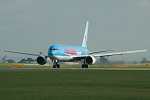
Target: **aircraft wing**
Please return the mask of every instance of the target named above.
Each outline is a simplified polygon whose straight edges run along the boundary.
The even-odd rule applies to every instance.
[[[4,50],[5,52],[9,52],[19,54],[29,55],[34,56],[41,56],[41,54],[34,54],[21,52],[12,51],[8,50]]]
[[[98,57],[107,57],[116,55],[120,55],[133,53],[144,52],[148,51],[148,49],[146,50],[142,50],[130,51],[121,52],[111,53],[98,54],[94,54],[91,56]]]
[[[100,50],[102,51],[97,51],[91,52],[88,54],[92,54],[104,52],[114,51],[116,50]]]
[[[82,55],[76,55],[72,57],[77,59],[79,59],[77,58],[84,59],[86,57],[90,56],[99,57],[107,57],[116,55],[120,55],[133,53],[144,52],[148,51],[148,49],[144,50],[142,50],[130,51],[121,52],[109,53],[100,54],[96,54]]]

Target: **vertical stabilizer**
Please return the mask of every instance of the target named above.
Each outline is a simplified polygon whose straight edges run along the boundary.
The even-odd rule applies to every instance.
[[[6,59],[7,55],[5,55],[1,61],[4,63],[6,62]]]
[[[88,36],[88,29],[89,23],[88,20],[86,26],[84,36],[82,44],[82,48],[83,47],[87,48],[87,44]]]

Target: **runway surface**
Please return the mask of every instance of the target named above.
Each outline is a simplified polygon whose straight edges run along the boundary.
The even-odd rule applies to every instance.
[[[83,70],[93,70],[91,69],[98,70],[150,70],[150,68],[140,68],[142,67],[138,68],[140,67],[133,68],[129,68],[125,67],[127,68],[121,68],[115,67],[111,68],[113,67],[102,68],[104,67],[100,67],[98,68],[0,68],[0,70],[61,70],[65,69],[74,70],[82,69]]]

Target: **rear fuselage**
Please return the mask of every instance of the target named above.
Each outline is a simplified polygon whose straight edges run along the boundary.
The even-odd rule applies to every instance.
[[[64,45],[59,45],[55,44],[57,45],[53,45],[49,48],[48,52],[48,56],[49,56],[51,60],[64,61],[73,61],[73,59],[74,61],[73,56],[78,55],[88,55],[89,54],[89,50],[86,48],[79,46]]]

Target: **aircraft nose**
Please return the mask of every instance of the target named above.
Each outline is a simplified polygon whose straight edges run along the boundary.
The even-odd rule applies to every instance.
[[[55,55],[56,53],[56,51],[51,50],[50,52],[49,50],[49,55]]]

